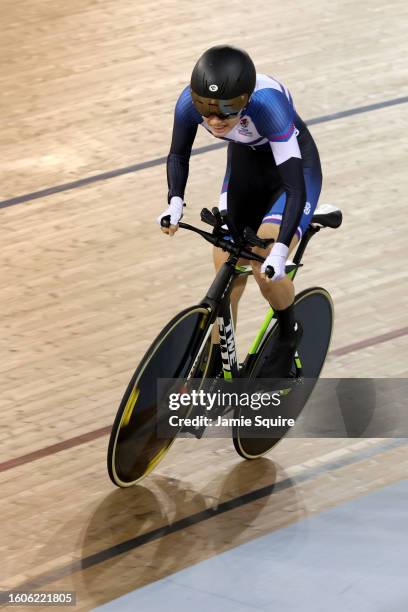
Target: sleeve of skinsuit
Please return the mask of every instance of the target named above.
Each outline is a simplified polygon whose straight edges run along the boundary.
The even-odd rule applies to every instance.
[[[289,246],[299,224],[306,201],[306,193],[302,160],[295,129],[294,122],[295,112],[290,94],[284,90],[280,91],[272,88],[266,88],[257,91],[251,99],[251,116],[260,134],[268,138],[277,167],[281,177],[286,196],[286,203],[277,241]]]
[[[167,161],[168,201],[174,196],[178,196],[183,199],[189,172],[189,160],[193,143],[197,132],[197,127],[203,120],[194,107],[192,101],[189,87],[187,86],[183,91],[178,100],[175,108],[173,130],[171,146]]]

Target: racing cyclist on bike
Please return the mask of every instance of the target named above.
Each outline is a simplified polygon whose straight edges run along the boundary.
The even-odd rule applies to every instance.
[[[285,86],[274,78],[263,74],[257,74],[252,60],[245,51],[232,46],[220,45],[208,49],[200,58],[193,69],[190,85],[183,90],[176,104],[171,148],[167,160],[168,194],[168,207],[158,218],[159,224],[164,216],[170,216],[170,227],[161,230],[173,236],[183,215],[184,194],[189,172],[189,160],[198,125],[202,126],[215,137],[228,142],[227,165],[219,203],[220,210],[226,209],[240,232],[248,225],[262,238],[276,240],[266,251],[254,246],[253,251],[267,258],[263,264],[251,261],[254,276],[263,295],[273,308],[279,321],[279,341],[277,351],[272,360],[273,371],[264,372],[264,376],[284,377],[288,375],[301,331],[297,327],[294,317],[294,284],[285,274],[286,259],[310,223],[321,191],[322,175],[318,151],[312,136],[295,109],[291,94]],[[235,322],[238,302],[244,290],[247,276],[237,277],[231,293],[231,305]],[[213,335],[213,345],[210,375],[216,375],[222,368],[218,336]],[[214,263],[217,271],[229,255],[214,247]],[[265,276],[265,268],[270,265],[276,272],[271,280]]]

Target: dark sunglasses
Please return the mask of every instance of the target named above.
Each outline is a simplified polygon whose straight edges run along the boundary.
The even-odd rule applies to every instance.
[[[206,118],[207,118],[213,115],[217,116],[217,117],[222,120],[226,120],[239,116],[241,111],[240,111],[238,112],[237,112],[225,114],[214,112],[210,112],[209,114],[203,115],[202,116]]]
[[[249,95],[243,94],[231,99],[214,99],[198,95],[192,89],[191,91],[192,101],[197,111],[204,117],[208,117],[212,115],[215,115],[221,119],[226,120],[239,116],[244,108],[247,104],[249,99]]]

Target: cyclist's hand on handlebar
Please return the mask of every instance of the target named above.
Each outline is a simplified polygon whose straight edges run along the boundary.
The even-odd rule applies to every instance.
[[[184,204],[183,199],[177,196],[173,196],[170,201],[170,203],[167,208],[157,219],[158,224],[161,226],[161,230],[165,233],[171,236],[178,230],[178,224],[181,219],[183,215],[183,208]]]
[[[261,267],[261,272],[267,280],[275,281],[280,280],[285,277],[285,267],[289,249],[285,244],[277,242],[274,245],[270,253],[263,263]],[[274,275],[271,279],[265,274],[266,268],[269,266],[273,267],[274,271],[275,271]]]

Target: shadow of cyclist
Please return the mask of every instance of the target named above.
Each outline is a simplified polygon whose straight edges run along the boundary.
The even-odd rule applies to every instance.
[[[191,483],[158,475],[151,478],[149,482],[150,488],[139,486],[114,491],[105,498],[92,515],[83,535],[82,546],[83,564],[86,568],[89,555],[98,551],[103,562],[102,568],[96,566],[93,571],[89,569],[76,577],[93,597],[95,603],[109,599],[103,592],[108,579],[110,584],[109,598],[150,583],[198,562],[252,539],[279,524],[278,516],[283,517],[281,502],[276,510],[270,502],[277,486],[277,469],[274,463],[266,459],[260,459],[255,462],[240,462],[225,474],[218,475],[200,491]],[[294,484],[280,468],[280,479],[285,481],[285,504],[291,514],[299,505]],[[267,507],[269,516],[267,527],[257,525],[257,517],[265,512]],[[111,585],[117,581],[117,593],[112,593]],[[133,569],[129,579],[129,567]]]

